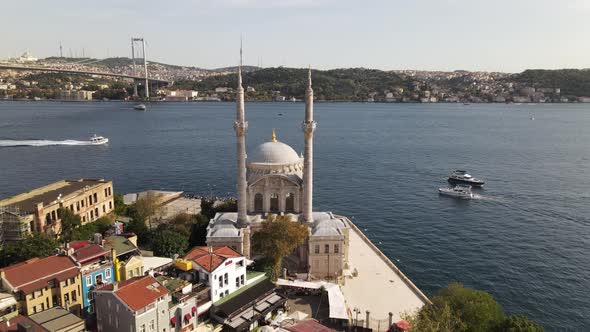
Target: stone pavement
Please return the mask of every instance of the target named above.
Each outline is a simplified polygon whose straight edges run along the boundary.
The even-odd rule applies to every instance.
[[[360,308],[359,320],[365,320],[365,311],[369,309],[371,319],[383,320],[389,318],[389,312],[393,312],[393,322],[398,321],[403,313],[412,313],[423,306],[427,300],[407,281],[405,277],[398,274],[392,266],[388,264],[387,260],[378,252],[363,240],[363,236],[356,227],[352,226],[349,236],[349,265],[352,270],[357,269],[358,276],[346,279],[342,290],[348,307],[356,319],[354,308]]]

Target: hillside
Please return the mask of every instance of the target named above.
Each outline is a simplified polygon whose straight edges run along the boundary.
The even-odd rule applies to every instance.
[[[590,96],[590,69],[572,69],[546,70],[536,69],[534,70],[526,70],[519,74],[515,74],[510,78],[514,81],[535,87],[556,88],[561,88],[561,95],[582,96]]]
[[[365,100],[371,91],[381,91],[405,84],[402,78],[395,73],[361,68],[339,69],[323,71],[312,70],[314,93],[319,100]],[[244,86],[251,86],[257,91],[279,91],[281,95],[303,98],[307,81],[307,69],[302,69],[278,67],[261,69],[256,71],[245,73],[243,78]],[[175,88],[182,89],[193,89],[201,91],[211,91],[218,87],[228,87],[233,88],[238,84],[236,75],[211,76],[198,82],[190,81],[175,82]]]

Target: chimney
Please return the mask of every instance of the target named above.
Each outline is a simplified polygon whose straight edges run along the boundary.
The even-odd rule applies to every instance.
[[[98,233],[94,233],[94,238],[93,236],[94,241],[93,242],[98,245],[102,245],[102,234]]]

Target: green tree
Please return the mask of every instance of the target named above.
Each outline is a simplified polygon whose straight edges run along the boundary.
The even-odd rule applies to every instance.
[[[209,223],[209,219],[206,215],[198,214],[194,218],[191,229],[189,240],[189,247],[202,246],[206,245],[207,227]]]
[[[152,245],[152,249],[154,253],[154,255],[166,257],[171,257],[175,254],[182,255],[185,253],[188,246],[188,236],[184,234],[175,231],[171,229],[165,229],[163,230],[158,230],[154,233]]]
[[[138,238],[138,244],[141,246],[149,246],[151,239],[151,233],[144,220],[139,217],[134,217],[130,222],[125,225],[125,230],[132,233],[136,234]]]
[[[203,198],[201,200],[201,214],[205,216],[210,220],[210,219],[214,218],[216,212],[214,208],[214,203],[215,203],[213,199]]]
[[[156,192],[148,191],[144,197],[138,198],[135,204],[135,209],[136,217],[138,217],[145,221],[149,221],[148,222],[150,229],[152,229],[152,219],[157,215],[161,208],[161,195],[154,193]]]
[[[504,320],[500,326],[497,331],[500,332],[543,332],[544,328],[537,323],[531,320],[527,317],[522,315],[513,315],[508,317]]]
[[[427,304],[420,310],[416,316],[410,316],[404,317],[410,324],[412,332],[444,332],[467,331],[465,325],[457,314],[453,312],[448,304],[444,303],[440,304]]]
[[[296,248],[303,244],[308,236],[308,228],[300,223],[291,221],[288,216],[279,216],[271,215],[263,222],[260,230],[253,234],[252,239],[252,248],[254,252],[261,254],[269,260],[272,266],[273,274],[272,276],[275,277],[279,274],[283,258],[291,253]]]
[[[123,195],[119,194],[115,194],[114,197],[114,207],[115,205],[114,211],[117,216],[128,216],[129,211],[129,207],[123,203]]]
[[[5,244],[0,252],[0,263],[3,267],[30,259],[36,257],[43,258],[54,254],[59,245],[57,241],[52,237],[48,235],[40,233],[36,233],[19,242],[10,242]]]
[[[61,240],[65,243],[72,241],[72,236],[74,232],[81,224],[81,220],[80,216],[74,214],[71,210],[64,208],[58,208],[58,214],[61,220],[61,229],[60,236]]]

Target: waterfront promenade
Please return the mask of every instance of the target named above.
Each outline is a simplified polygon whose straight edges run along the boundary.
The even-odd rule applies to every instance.
[[[377,247],[376,248],[356,226],[349,221],[351,228],[349,236],[349,265],[351,270],[357,269],[358,273],[356,277],[346,278],[342,290],[348,307],[353,314],[353,320],[356,314],[352,311],[356,308],[360,309],[359,320],[365,320],[366,310],[370,311],[370,318],[380,320],[389,319],[389,312],[393,313],[393,322],[398,321],[404,313],[413,313],[430,301]]]

